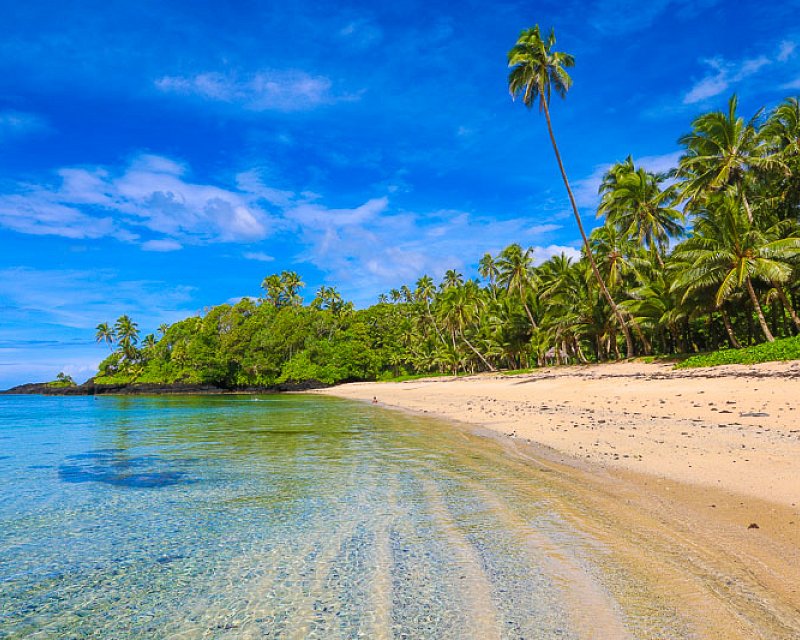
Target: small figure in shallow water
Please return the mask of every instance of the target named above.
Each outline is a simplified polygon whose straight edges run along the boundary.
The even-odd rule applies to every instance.
[[[372,404],[377,404],[378,402],[377,397],[373,395]]]

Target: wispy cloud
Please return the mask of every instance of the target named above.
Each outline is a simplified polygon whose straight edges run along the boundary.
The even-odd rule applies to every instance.
[[[46,122],[41,116],[30,113],[11,110],[0,111],[0,142],[12,137],[45,131],[49,128]]]
[[[357,100],[357,95],[334,93],[332,79],[321,75],[313,75],[301,70],[265,70],[244,77],[236,73],[206,72],[188,76],[165,76],[155,80],[155,86],[163,92],[196,97],[211,101],[234,104],[253,111],[302,111],[343,101]]]
[[[170,323],[192,314],[194,310],[192,303],[193,288],[185,286],[151,280],[120,280],[113,270],[97,269],[89,271],[73,270],[42,270],[20,267],[0,269],[0,307],[4,311],[0,333],[0,388],[31,380],[52,380],[58,371],[63,371],[82,381],[96,371],[97,365],[109,352],[101,345],[94,346],[94,327],[101,321],[112,321],[125,312],[138,321],[143,332],[153,331],[160,322]]]
[[[710,68],[711,72],[696,82],[683,98],[683,103],[689,105],[703,102],[724,92],[733,86],[751,77],[756,76],[766,67],[777,64],[781,65],[786,63],[793,57],[796,46],[794,42],[789,40],[780,42],[774,56],[764,54],[754,57],[733,61],[720,57],[709,58],[701,61]]]
[[[155,251],[169,251],[181,248],[181,243],[222,242],[250,242],[263,239],[269,234],[271,218],[262,205],[277,200],[284,202],[287,194],[278,190],[260,189],[252,177],[244,181],[249,185],[246,191],[189,181],[186,176],[188,169],[182,164],[161,156],[141,155],[123,168],[65,168],[57,171],[58,181],[53,185],[17,185],[16,192],[0,195],[0,225],[22,233],[91,239],[114,237],[122,241],[137,242],[145,232],[153,232],[161,236],[143,240],[143,249]]]
[[[275,258],[263,252],[245,252],[243,255],[245,259],[261,262],[274,262]]]

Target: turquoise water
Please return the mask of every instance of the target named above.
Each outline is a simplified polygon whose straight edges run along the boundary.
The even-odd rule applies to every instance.
[[[620,623],[634,632],[638,625],[603,586],[595,542],[566,523],[553,506],[554,490],[542,472],[506,461],[498,443],[450,426],[352,402],[316,396],[206,396],[163,398],[6,396],[0,404],[0,638],[591,638],[593,625]]]

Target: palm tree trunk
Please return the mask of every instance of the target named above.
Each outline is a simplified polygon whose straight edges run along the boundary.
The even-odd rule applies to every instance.
[[[429,300],[426,300],[426,306],[428,315],[437,335],[443,344],[446,345],[446,341],[444,337],[440,331],[431,311],[430,304]]]
[[[735,348],[741,348],[741,345],[738,341],[736,337],[728,314],[724,308],[721,308],[720,310],[723,322],[725,328],[732,346]]]
[[[800,318],[788,299],[782,285],[776,283],[775,288],[777,292],[779,298],[784,307],[789,313],[796,327],[800,330]]]
[[[750,278],[746,276],[745,281],[747,290],[752,302],[753,302],[762,331],[769,342],[773,342],[775,339],[768,326],[761,306],[755,292]]]
[[[627,357],[632,358],[635,354],[633,340],[630,331],[625,322],[618,307],[611,296],[598,269],[587,238],[572,190],[569,184],[568,180],[553,132],[547,99],[542,94],[541,101],[546,119],[549,134],[562,178],[566,188],[576,221],[586,252],[591,268],[603,295],[609,304],[616,318],[625,337],[627,349]]]
[[[466,337],[462,331],[462,338],[467,345],[479,358],[486,366],[490,371],[495,372],[496,368],[491,364],[488,361],[472,344]]]

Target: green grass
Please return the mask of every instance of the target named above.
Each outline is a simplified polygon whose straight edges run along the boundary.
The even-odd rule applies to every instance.
[[[676,364],[676,368],[708,367],[729,364],[752,364],[775,361],[800,360],[800,335],[795,337],[777,340],[739,349],[725,349],[705,354],[701,354],[690,357]]]

